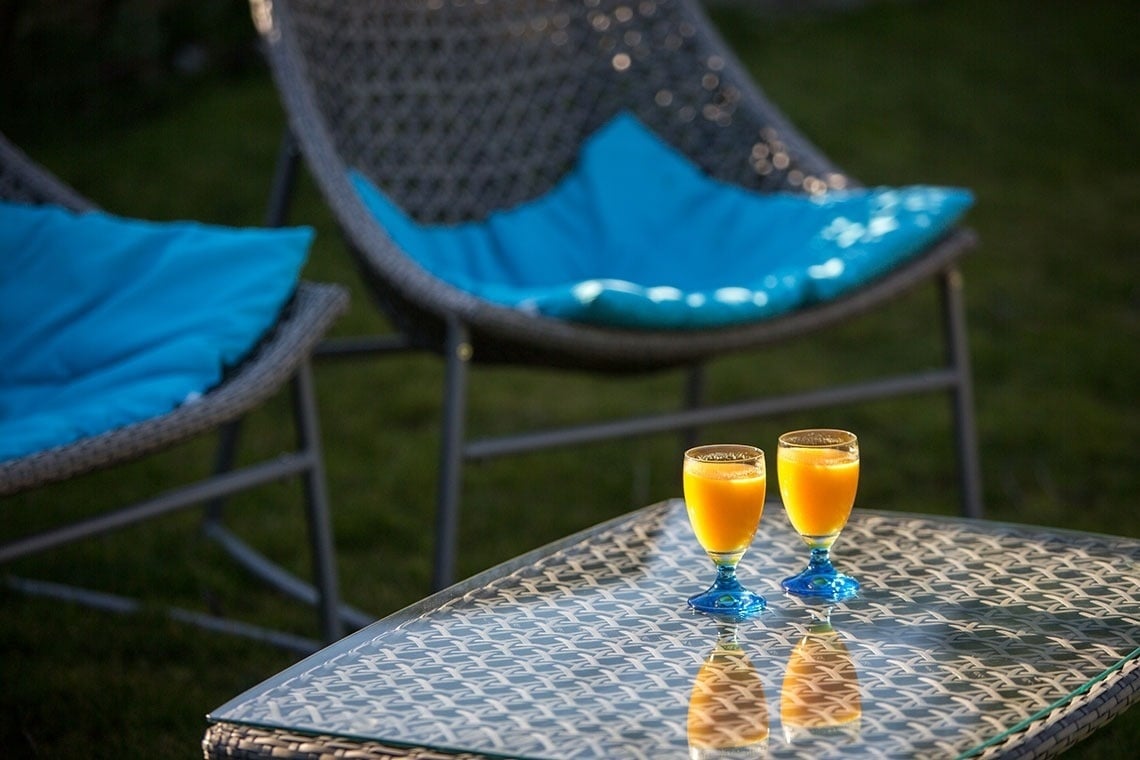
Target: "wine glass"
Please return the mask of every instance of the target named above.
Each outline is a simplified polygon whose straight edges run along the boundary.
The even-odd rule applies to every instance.
[[[716,581],[706,590],[687,599],[689,606],[699,611],[729,619],[741,620],[764,609],[767,601],[761,596],[743,588],[736,576],[736,567],[751,543],[763,511],[766,491],[766,471],[763,451],[753,446],[734,444],[714,444],[692,448],[685,452],[683,472],[684,495],[690,522],[697,539],[717,568]]]
[[[691,760],[711,760],[715,758],[758,758],[766,756],[769,736],[769,713],[762,678],[738,640],[736,623],[719,626],[716,645],[702,663],[693,684],[687,718],[687,737]]]
[[[839,632],[833,628],[829,616],[814,621],[793,649],[785,670],[780,699],[780,714],[785,740],[790,744],[810,736],[844,736],[851,740],[859,737],[862,713],[861,696],[856,666]]]
[[[782,581],[782,586],[788,593],[805,597],[838,601],[855,596],[860,588],[858,580],[835,570],[830,558],[830,548],[846,524],[854,503],[859,477],[859,450],[857,437],[848,431],[829,429],[809,429],[784,433],[779,437],[777,459],[779,487],[786,512],[792,525],[811,550],[809,563],[803,571]]]

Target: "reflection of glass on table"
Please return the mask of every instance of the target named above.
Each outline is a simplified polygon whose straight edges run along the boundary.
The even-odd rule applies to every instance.
[[[767,701],[760,675],[738,640],[736,624],[720,626],[716,644],[703,662],[696,676],[690,698],[687,725],[689,755],[692,760],[709,760],[722,757],[743,758],[761,757],[766,754],[769,735],[769,719]]]
[[[853,740],[859,738],[862,709],[860,687],[855,664],[840,633],[834,629],[828,616],[814,622],[793,649],[786,667],[780,697],[780,714],[785,740],[790,744],[808,736],[838,736]]]

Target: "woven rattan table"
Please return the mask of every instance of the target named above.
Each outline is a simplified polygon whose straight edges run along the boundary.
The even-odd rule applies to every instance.
[[[288,669],[212,712],[204,743],[207,757],[360,757],[683,758],[722,727],[755,746],[734,756],[877,757],[1046,756],[1061,752],[1113,718],[1137,698],[1140,678],[1140,540],[985,522],[857,510],[835,549],[836,563],[862,579],[862,595],[830,610],[831,631],[817,623],[822,611],[780,594],[778,580],[802,566],[806,550],[772,503],[740,571],[742,581],[769,599],[769,610],[734,630],[686,609],[684,597],[708,585],[713,571],[692,537],[682,501],[668,501],[642,509],[499,566],[365,628]],[[812,703],[834,727],[810,733],[791,724],[804,722]]]

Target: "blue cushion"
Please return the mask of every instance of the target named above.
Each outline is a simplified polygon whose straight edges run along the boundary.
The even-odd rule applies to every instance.
[[[314,232],[304,228],[273,230],[223,228],[188,222],[150,222],[124,219],[100,212],[78,214],[56,207],[0,202],[0,461],[32,453],[166,413],[218,384],[224,368],[240,361],[275,322],[283,305],[294,291]]]
[[[423,225],[407,215],[357,170],[350,177],[360,197],[394,241],[432,275],[489,301],[562,319],[632,328],[698,329],[761,320],[836,297],[886,273],[944,234],[974,201],[968,190],[923,186],[863,189],[811,197],[787,193],[763,194],[715,180],[625,112],[615,117],[586,141],[575,168],[546,195],[475,222],[452,225]]]

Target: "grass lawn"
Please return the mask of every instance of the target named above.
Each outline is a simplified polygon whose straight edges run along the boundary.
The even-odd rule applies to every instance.
[[[1135,398],[1140,385],[1140,202],[1139,13],[1133,0],[1071,4],[1007,0],[929,0],[874,3],[845,13],[767,17],[722,8],[714,17],[764,88],[819,146],[868,185],[941,184],[971,187],[978,200],[967,221],[981,235],[982,247],[964,262],[988,517],[1140,537],[1140,413]],[[0,744],[10,756],[195,757],[208,711],[294,661],[295,655],[169,623],[157,611],[128,619],[0,592]],[[0,109],[0,130],[111,212],[249,225],[261,220],[283,117],[266,73],[234,79],[192,82],[143,109],[136,99],[104,97],[97,112]],[[431,356],[319,366],[317,372],[343,590],[352,604],[382,617],[428,592],[441,367]],[[676,439],[662,436],[530,455],[489,463],[472,471],[465,485],[459,573],[471,573],[603,519],[680,492]],[[196,516],[188,514],[14,564],[12,572],[63,581],[80,571],[90,585],[200,609],[227,610],[313,635],[315,623],[236,571],[196,531]],[[957,509],[947,403],[937,396],[782,417],[707,430],[707,437],[755,441],[769,449],[784,428],[822,422],[859,430],[865,461],[860,506],[953,515]],[[759,388],[783,391],[936,362],[934,288],[923,288],[875,314],[798,345],[724,360],[712,369],[710,394],[725,399]],[[499,369],[475,373],[470,426],[477,432],[508,431],[534,422],[587,421],[617,410],[671,409],[680,397],[681,377],[671,373],[618,381]],[[24,533],[60,515],[78,515],[209,469],[213,442],[204,439],[146,461],[3,501],[0,537]],[[231,522],[272,554],[306,572],[302,520],[294,484],[282,484],[235,500]],[[318,227],[308,278],[347,283],[355,294],[352,313],[335,328],[341,335],[385,328],[350,266],[330,217],[307,181],[301,189],[293,220]],[[1077,757],[1130,758],[1140,738],[1140,710],[1134,709],[1071,753]],[[248,420],[247,451],[275,452],[292,433],[282,427],[285,399],[279,399]]]

